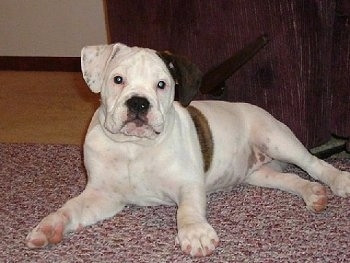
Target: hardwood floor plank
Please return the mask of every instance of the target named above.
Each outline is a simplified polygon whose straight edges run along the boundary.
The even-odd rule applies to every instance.
[[[85,131],[94,111],[98,106],[99,95],[91,93],[82,78],[81,73],[63,72],[32,72],[0,71],[0,142],[39,143],[70,144],[81,144],[85,135]]]

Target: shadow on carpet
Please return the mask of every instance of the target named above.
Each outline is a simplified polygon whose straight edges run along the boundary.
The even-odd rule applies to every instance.
[[[29,231],[45,216],[57,209],[66,201],[82,191],[86,182],[85,172],[82,164],[81,147],[65,145],[12,144],[0,144],[0,227],[1,231],[0,248],[0,262],[268,262],[346,262],[350,257],[350,199],[342,199],[329,193],[329,201],[327,210],[318,214],[307,211],[301,198],[280,191],[247,186],[239,186],[230,191],[211,194],[208,199],[208,220],[217,231],[220,238],[220,245],[210,257],[196,259],[184,255],[175,243],[176,227],[176,208],[163,206],[157,207],[143,207],[129,206],[118,215],[65,237],[62,243],[39,250],[31,250],[25,247],[24,240]],[[330,163],[343,170],[350,170],[350,159],[328,159]],[[291,165],[288,170],[307,178],[305,173]]]

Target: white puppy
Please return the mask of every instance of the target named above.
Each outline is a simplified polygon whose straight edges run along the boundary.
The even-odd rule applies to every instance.
[[[169,204],[177,205],[177,223],[178,231],[177,240],[185,253],[197,256],[209,255],[218,244],[219,240],[215,231],[206,220],[206,193],[242,183],[281,189],[301,196],[310,210],[317,212],[325,209],[327,202],[326,189],[319,183],[305,180],[293,174],[281,172],[278,168],[279,161],[296,164],[316,179],[330,187],[334,194],[344,197],[350,195],[350,172],[341,171],[311,155],[296,138],[288,128],[265,111],[251,104],[213,101],[195,101],[188,105],[196,94],[201,80],[201,73],[195,66],[184,59],[165,52],[159,53],[150,49],[126,46],[122,44],[85,47],[82,51],[82,69],[84,78],[92,91],[101,93],[101,105],[94,115],[87,133],[84,148],[84,160],[88,176],[88,182],[85,190],[78,196],[70,200],[61,208],[44,218],[36,228],[27,236],[26,243],[31,248],[38,248],[61,241],[65,233],[113,216],[122,210],[125,205],[134,204],[143,206]],[[176,90],[179,102],[173,101]]]

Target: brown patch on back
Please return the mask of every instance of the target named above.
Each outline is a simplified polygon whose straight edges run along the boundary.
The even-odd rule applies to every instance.
[[[207,120],[205,116],[196,108],[192,106],[188,106],[187,108],[190,115],[194,123],[197,133],[201,149],[204,165],[204,170],[206,173],[209,169],[212,161],[213,155],[214,144],[213,143],[212,134]]]

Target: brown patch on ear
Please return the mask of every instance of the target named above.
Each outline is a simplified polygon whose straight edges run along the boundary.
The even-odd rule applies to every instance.
[[[186,58],[181,56],[175,55],[167,51],[157,52],[157,54],[163,61],[166,65],[169,71],[176,83],[176,90],[175,90],[177,98],[184,107],[188,106],[189,104],[198,93],[202,78],[202,73],[196,65],[192,63]]]
[[[192,106],[188,106],[187,108],[190,115],[194,123],[197,133],[201,149],[203,159],[204,167],[204,171],[207,172],[210,168],[213,156],[214,146],[213,142],[212,135],[208,122],[205,116],[196,108]]]

